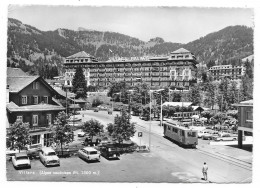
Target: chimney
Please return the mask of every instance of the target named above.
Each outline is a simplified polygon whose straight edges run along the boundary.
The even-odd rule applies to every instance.
[[[6,90],[6,103],[7,103],[11,102],[9,100],[9,85],[7,85]]]

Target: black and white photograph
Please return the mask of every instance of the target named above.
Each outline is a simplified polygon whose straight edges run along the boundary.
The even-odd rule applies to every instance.
[[[252,184],[256,160],[255,153],[256,146],[253,124],[257,115],[254,111],[257,81],[255,58],[255,16],[257,12],[254,5],[224,6],[194,6],[159,5],[88,5],[79,1],[74,4],[25,4],[17,2],[9,3],[4,7],[6,14],[4,18],[5,25],[1,26],[5,39],[1,43],[5,51],[1,66],[4,83],[2,86],[3,96],[1,115],[3,148],[4,178],[6,182],[47,182],[154,183],[166,183],[170,187],[178,183],[189,184]]]

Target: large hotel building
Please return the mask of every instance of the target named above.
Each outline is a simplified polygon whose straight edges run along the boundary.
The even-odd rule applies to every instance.
[[[104,87],[108,86],[111,82],[118,81],[125,81],[129,84],[133,86],[138,83],[138,80],[141,80],[151,86],[163,87],[167,86],[171,86],[184,87],[187,91],[192,84],[192,83],[196,82],[195,71],[196,73],[196,66],[197,62],[195,57],[192,53],[185,49],[181,48],[173,52],[168,56],[164,57],[155,57],[147,59],[139,58],[140,59],[134,58],[121,60],[97,61],[96,58],[90,55],[83,51],[70,56],[66,58],[64,63],[65,73],[64,77],[65,79],[65,87],[72,87],[72,80],[75,73],[76,67],[81,66],[83,69],[87,83],[87,85],[92,85],[97,86]]]

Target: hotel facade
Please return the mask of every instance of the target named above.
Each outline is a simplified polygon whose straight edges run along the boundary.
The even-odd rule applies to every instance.
[[[232,80],[241,79],[241,78],[245,73],[245,68],[244,66],[240,66],[224,65],[217,65],[219,66],[214,66],[209,69],[209,71],[211,74],[214,80],[219,80],[224,76],[230,77]]]
[[[96,58],[90,55],[83,51],[70,56],[66,58],[64,63],[65,73],[64,77],[65,81],[65,87],[72,87],[72,81],[77,67],[81,66],[83,70],[87,84],[88,85],[103,87],[109,86],[111,82],[120,81],[124,81],[133,86],[138,83],[138,80],[141,80],[151,86],[163,87],[168,86],[184,87],[185,90],[189,90],[190,86],[195,82],[196,82],[196,78],[195,74],[197,69],[196,64],[198,64],[195,57],[192,53],[185,49],[182,48],[173,52],[169,56],[163,57],[156,57],[145,59],[138,58],[132,59],[117,60],[103,61],[97,61]]]

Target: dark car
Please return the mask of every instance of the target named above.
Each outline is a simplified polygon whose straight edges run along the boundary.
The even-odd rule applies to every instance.
[[[95,137],[91,138],[90,136],[88,136],[85,138],[85,142],[84,140],[83,145],[87,146],[91,146],[98,145],[101,141],[101,139],[99,138],[93,138]]]
[[[102,156],[108,159],[109,158],[119,158],[120,154],[119,150],[115,147],[112,145],[104,145],[100,147],[100,151]]]
[[[94,112],[98,112],[99,110],[100,109],[96,108],[95,107]]]

